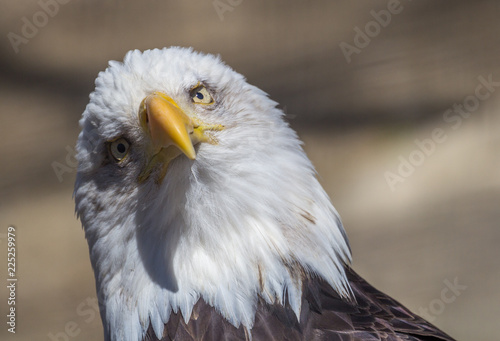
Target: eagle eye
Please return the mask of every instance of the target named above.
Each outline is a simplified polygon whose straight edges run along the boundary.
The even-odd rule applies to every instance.
[[[206,88],[205,86],[201,85],[194,88],[190,91],[190,95],[192,100],[195,104],[206,104],[204,105],[212,104],[214,101],[210,94]]]
[[[128,141],[124,138],[119,138],[109,143],[109,151],[112,156],[116,161],[120,161],[124,159],[126,156],[128,152],[130,145]]]

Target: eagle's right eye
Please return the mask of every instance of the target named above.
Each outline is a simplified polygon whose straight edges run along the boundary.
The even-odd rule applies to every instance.
[[[109,143],[109,151],[110,153],[116,161],[120,161],[124,159],[126,156],[128,152],[130,145],[128,141],[124,138],[119,138]]]

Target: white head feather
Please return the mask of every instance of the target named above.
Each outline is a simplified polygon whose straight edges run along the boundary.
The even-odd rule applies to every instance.
[[[259,89],[246,83],[245,78],[222,63],[218,57],[197,53],[188,48],[174,48],[128,52],[123,63],[111,62],[109,68],[98,76],[94,92],[80,122],[82,129],[77,146],[79,164],[75,192],[76,210],[84,227],[92,261],[105,332],[109,340],[141,340],[151,322],[156,335],[160,336],[171,312],[180,312],[187,321],[199,297],[217,309],[233,324],[251,329],[259,296],[269,303],[288,301],[299,318],[301,297],[301,278],[294,270],[297,263],[306,271],[322,277],[343,296],[349,296],[350,290],[343,266],[351,260],[348,244],[339,216],[315,176],[315,171],[302,149],[296,134],[283,119],[283,112]],[[152,176],[142,183],[138,178],[146,162],[145,146],[148,142],[139,125],[138,111],[141,101],[155,90],[167,94],[183,109],[207,123],[224,125],[225,129],[214,133],[219,144],[199,143],[195,161],[181,155],[169,164],[167,173],[160,185]],[[119,166],[108,156],[107,142],[122,136],[130,140],[129,162]],[[216,102],[213,107],[195,106],[189,101],[188,91],[201,82],[209,87]]]

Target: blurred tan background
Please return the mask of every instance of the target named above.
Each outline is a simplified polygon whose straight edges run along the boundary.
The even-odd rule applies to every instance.
[[[97,73],[106,67],[108,60],[121,60],[127,50],[179,45],[221,55],[226,62],[279,102],[292,126],[298,131],[325,187],[343,219],[352,246],[355,269],[369,281],[459,340],[496,341],[500,316],[500,83],[500,4],[496,1],[348,1],[232,0],[198,1],[0,0],[0,136],[0,238],[1,260],[0,340],[102,340],[101,322],[93,302],[96,293],[84,234],[73,212],[72,190],[75,174],[72,152],[78,133],[78,120],[85,107]],[[6,230],[10,223],[17,227],[17,322],[15,335],[7,332]]]

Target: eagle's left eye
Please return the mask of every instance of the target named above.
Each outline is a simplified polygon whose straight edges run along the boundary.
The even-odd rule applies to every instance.
[[[125,158],[128,152],[130,145],[128,141],[124,138],[119,138],[109,143],[109,150],[111,154],[116,161],[120,161]]]
[[[193,102],[197,104],[211,104],[214,102],[213,99],[208,91],[205,86],[201,85],[196,87],[190,91],[190,95]]]

